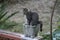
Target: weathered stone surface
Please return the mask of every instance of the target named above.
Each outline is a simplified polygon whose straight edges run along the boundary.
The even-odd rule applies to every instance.
[[[44,33],[48,32],[49,29],[50,31],[50,21],[52,9],[50,8],[53,7],[54,3],[55,0],[33,0],[29,1],[23,4],[24,5],[17,3],[13,5],[12,4],[8,6],[7,10],[9,11],[8,15],[12,13],[12,12],[19,11],[19,13],[13,17],[9,19],[11,20],[9,21],[14,21],[18,23],[23,23],[25,21],[23,17],[23,14],[22,9],[25,7],[32,11],[34,11],[38,13],[39,15],[39,19],[43,21],[43,31]],[[56,12],[54,13],[53,22],[53,29],[56,28],[57,24],[58,16]],[[60,16],[60,15],[59,14],[59,16]],[[17,27],[16,26],[16,28],[17,28]],[[20,30],[20,29],[19,28],[19,30]]]

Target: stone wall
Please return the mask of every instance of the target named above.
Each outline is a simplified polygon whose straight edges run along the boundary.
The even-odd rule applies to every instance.
[[[33,0],[29,1],[25,3],[22,4],[18,3],[17,3],[13,5],[12,4],[8,6],[7,10],[9,11],[9,14],[16,11],[19,11],[19,13],[10,19],[10,21],[14,21],[20,23],[22,23],[24,21],[23,16],[22,8],[26,7],[27,8],[32,11],[34,11],[38,13],[39,15],[39,19],[43,21],[44,26],[43,29],[44,31],[48,31],[50,28],[50,21],[52,9],[51,8],[53,7],[54,3],[55,0]],[[57,20],[58,20],[57,16],[59,16],[55,13],[57,12],[54,13],[53,22],[53,28],[56,28],[57,24]],[[47,28],[47,29],[46,30],[46,28]]]

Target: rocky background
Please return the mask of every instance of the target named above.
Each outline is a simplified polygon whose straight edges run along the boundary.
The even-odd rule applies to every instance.
[[[9,1],[8,6],[6,10],[10,12],[9,13],[8,15],[12,13],[12,12],[19,11],[19,13],[10,19],[10,21],[14,21],[18,23],[23,23],[24,22],[22,9],[26,7],[27,8],[32,11],[37,12],[39,15],[40,20],[43,21],[43,32],[45,33],[49,31],[50,29],[50,21],[52,10],[52,8],[54,5],[55,0],[9,0],[8,3]],[[58,26],[57,22],[59,18],[59,15],[56,11],[55,9],[53,20],[53,29],[57,28],[57,24]],[[16,26],[15,30],[17,28],[18,29]],[[19,30],[20,30],[20,29],[19,28]]]

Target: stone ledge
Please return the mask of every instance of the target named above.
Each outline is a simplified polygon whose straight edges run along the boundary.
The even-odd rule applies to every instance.
[[[21,34],[13,32],[6,31],[4,30],[0,30],[0,37],[9,38],[9,39],[18,40],[42,40],[42,37],[41,36],[34,38],[25,37],[24,34]]]

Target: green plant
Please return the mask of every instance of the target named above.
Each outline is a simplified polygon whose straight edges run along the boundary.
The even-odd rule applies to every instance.
[[[4,2],[3,4],[0,4],[0,29],[6,29],[16,25],[16,23],[8,21],[8,19],[12,17],[13,16],[19,12],[17,11],[15,12],[10,15],[6,16],[8,13],[8,11],[5,11],[7,6]]]
[[[43,40],[50,40],[50,35],[41,35],[43,36]]]
[[[1,24],[0,25],[0,29],[10,30],[11,29],[15,26],[17,26],[17,23],[13,21],[6,21],[5,23]]]
[[[15,32],[23,33],[23,25],[22,24],[24,23],[20,23],[16,26],[14,26],[14,28],[10,31]]]

